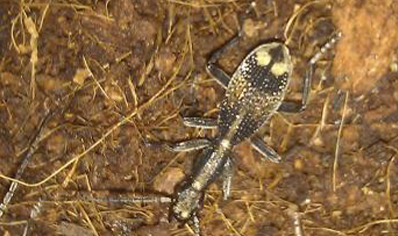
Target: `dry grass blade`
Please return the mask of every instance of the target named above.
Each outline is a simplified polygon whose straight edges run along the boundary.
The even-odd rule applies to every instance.
[[[80,211],[83,215],[89,227],[92,231],[95,234],[93,235],[99,236],[99,233],[97,231],[90,218],[86,211],[80,203],[78,203],[78,207]]]
[[[286,25],[284,32],[284,37],[286,41],[286,44],[289,45],[289,43],[291,40],[293,33],[295,27],[298,20],[297,20],[300,15],[304,10],[312,5],[316,4],[325,3],[329,2],[331,0],[314,0],[316,1],[309,2],[304,5],[294,12],[289,19]],[[289,33],[290,31],[290,35]]]
[[[324,231],[335,235],[346,236],[347,236],[347,234],[341,231],[336,230],[324,227],[307,227],[307,229],[310,229],[314,231]],[[315,233],[314,235],[316,235]]]
[[[25,225],[27,224],[27,220],[20,220],[22,221],[18,221],[4,222],[0,222],[0,226],[14,226]]]
[[[394,151],[395,153],[390,160],[387,167],[387,170],[385,178],[386,180],[386,199],[388,203],[389,210],[392,217],[395,217],[395,213],[391,200],[391,181],[390,177],[391,173],[391,169],[398,153],[398,151],[395,147],[389,146],[386,147]]]
[[[212,7],[216,7],[220,4],[215,3],[213,4],[205,3],[202,1],[189,1],[173,0],[169,0],[169,2],[185,6],[188,6],[194,8],[205,8]],[[230,0],[232,1],[225,1],[225,3],[232,2],[234,2],[234,0]]]
[[[360,226],[354,228],[346,231],[347,234],[361,234],[368,230],[370,227],[381,224],[387,224],[398,223],[398,219],[388,219],[384,220],[378,220],[370,222]]]
[[[342,116],[339,129],[338,131],[336,144],[335,151],[335,155],[333,167],[333,174],[332,178],[333,192],[336,192],[337,184],[337,173],[338,161],[340,154],[340,144],[342,133],[343,128],[345,120],[345,118],[347,110],[347,106],[349,98],[349,92],[347,91],[345,95],[344,107],[343,108]]]
[[[27,30],[30,35],[30,42],[29,46],[31,51],[30,64],[31,62],[31,78],[30,87],[31,97],[33,101],[35,97],[36,83],[36,65],[38,61],[38,52],[37,43],[39,35],[36,26],[31,17],[28,17],[25,13],[24,16],[24,23]]]
[[[220,208],[217,207],[216,211],[221,217],[224,222],[233,233],[234,235],[238,236],[242,236],[242,234],[234,227],[230,221],[225,215]]]
[[[94,81],[102,93],[108,100],[112,102],[114,100],[110,99],[110,98],[104,89],[98,81],[94,75],[87,62],[85,56],[83,56],[83,61],[85,66],[86,72],[87,70],[89,74],[88,77],[92,77]]]

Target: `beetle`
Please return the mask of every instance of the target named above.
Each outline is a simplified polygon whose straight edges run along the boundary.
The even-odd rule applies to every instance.
[[[207,186],[219,176],[223,174],[224,185],[223,183],[224,199],[229,196],[230,183],[232,176],[232,149],[241,142],[251,137],[271,116],[279,107],[284,97],[292,70],[291,59],[287,47],[280,43],[271,43],[259,46],[248,55],[237,68],[227,86],[226,94],[219,107],[220,111],[216,120],[204,119],[197,117],[184,118],[184,123],[189,126],[200,127],[216,127],[219,131],[217,136],[212,140],[203,139],[186,141],[170,147],[173,151],[187,151],[191,149],[205,148],[199,162],[194,166],[192,175],[176,192],[176,196],[172,206],[173,216],[178,220],[183,221],[194,217],[200,201]],[[264,144],[256,145],[259,150],[266,148],[262,153],[273,153],[268,156],[275,162],[279,162],[280,158],[272,149]],[[215,64],[208,64],[209,71],[220,70]],[[254,144],[261,141],[259,138]]]
[[[309,62],[309,67],[304,80],[302,101],[298,103],[284,100],[293,69],[293,65],[288,47],[279,41],[260,45],[253,50],[244,58],[231,77],[216,65],[216,61],[225,50],[235,45],[241,36],[239,34],[218,50],[212,55],[207,65],[207,70],[220,84],[226,88],[226,94],[219,107],[219,113],[217,119],[194,117],[187,117],[183,118],[185,125],[190,127],[211,128],[218,128],[218,135],[213,139],[196,139],[182,142],[172,145],[168,145],[168,148],[174,151],[186,151],[204,149],[195,163],[192,174],[178,186],[172,199],[172,204],[169,215],[181,222],[192,221],[195,235],[200,235],[199,220],[197,215],[207,186],[221,176],[223,181],[223,191],[224,199],[229,198],[233,169],[232,151],[234,147],[243,141],[249,139],[253,147],[263,156],[271,161],[277,163],[282,159],[274,150],[263,142],[261,138],[255,135],[259,128],[264,125],[276,111],[291,112],[300,112],[306,108],[315,64],[326,50],[332,47],[342,34],[338,33],[322,47],[320,52],[314,55]]]

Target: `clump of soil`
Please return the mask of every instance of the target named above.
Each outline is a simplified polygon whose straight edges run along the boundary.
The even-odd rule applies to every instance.
[[[396,58],[398,47],[398,11],[397,3],[393,0],[387,0],[379,1],[375,0],[365,1],[344,1],[338,1],[333,15],[333,20],[344,35],[336,50],[336,55],[334,67],[334,73],[342,76],[337,82],[340,88],[350,90],[356,95],[360,95],[374,88],[379,80],[385,78],[384,76],[390,69],[392,64],[396,62]]]

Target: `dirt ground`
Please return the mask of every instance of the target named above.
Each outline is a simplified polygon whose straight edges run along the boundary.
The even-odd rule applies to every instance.
[[[202,235],[252,235],[265,236],[288,235],[398,235],[398,2],[394,0],[283,1],[183,0],[106,0],[53,1],[49,0],[7,1],[1,0],[0,8],[0,200],[7,194],[12,178],[21,180],[0,222],[0,235],[175,235],[192,235],[188,226],[168,221],[169,204],[91,202],[83,196],[103,197],[173,195],[174,186],[190,173],[192,164],[198,152],[175,154],[149,142],[174,142],[197,137],[214,137],[216,131],[183,127],[182,116],[217,116],[217,106],[224,96],[225,90],[206,73],[205,66],[210,54],[229,40],[241,29],[244,35],[237,46],[226,52],[218,63],[230,75],[249,51],[262,43],[275,40],[285,42],[291,50],[295,67],[286,100],[300,100],[303,77],[308,68],[308,60],[339,30],[343,36],[335,47],[327,52],[317,64],[307,109],[299,114],[278,113],[258,132],[264,135],[264,140],[284,158],[281,164],[275,164],[265,160],[246,142],[235,148],[235,172],[230,200],[223,201],[220,181],[209,185],[200,215]],[[17,173],[27,156],[30,160],[23,173]]]

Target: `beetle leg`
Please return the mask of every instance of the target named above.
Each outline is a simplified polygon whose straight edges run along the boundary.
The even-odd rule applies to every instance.
[[[326,44],[322,46],[319,52],[318,52],[309,60],[308,65],[308,70],[307,70],[304,78],[304,82],[302,90],[302,96],[301,103],[299,102],[288,101],[284,101],[279,108],[279,111],[286,112],[295,112],[295,113],[303,111],[306,108],[310,91],[311,89],[312,80],[315,69],[315,65],[326,51],[333,47],[334,45],[342,35],[341,32],[337,32],[339,33],[334,34],[331,38]]]
[[[230,80],[230,76],[215,64],[211,63],[208,63],[207,68],[208,73],[225,89],[228,87],[228,84]]]
[[[234,164],[232,158],[228,158],[227,161],[224,166],[221,177],[223,182],[222,186],[223,192],[223,199],[226,200],[230,197],[231,185],[232,179],[234,172]]]
[[[178,143],[172,144],[164,144],[166,148],[170,150],[170,151],[179,152],[186,152],[191,151],[200,150],[204,148],[209,146],[212,143],[207,139],[192,139],[194,140],[183,141]]]
[[[218,125],[217,119],[210,118],[196,117],[184,117],[183,120],[185,126],[189,127],[193,127],[207,129],[214,129],[218,127],[217,123]]]
[[[238,42],[241,36],[241,35],[240,31],[238,34],[231,39],[225,44],[220,48],[214,52],[212,54],[207,64],[206,68],[208,72],[219,84],[225,88],[227,88],[230,80],[230,76],[220,68],[216,65],[216,61],[220,58],[223,53],[230,48],[234,47]]]
[[[264,143],[261,139],[257,137],[254,137],[249,140],[254,148],[261,154],[265,157],[269,159],[271,162],[278,163],[281,161],[281,157],[270,147]],[[210,118],[194,117],[184,117],[184,124],[189,127],[196,127],[208,129],[217,128],[217,120],[215,119]],[[193,150],[197,150],[199,149],[195,149]]]
[[[250,138],[252,146],[253,146],[255,150],[261,154],[261,155],[269,160],[274,163],[278,163],[280,162],[282,158],[279,155],[279,154],[266,144],[265,143],[263,140],[256,136],[252,136],[254,137]]]
[[[91,193],[90,192],[86,192],[80,191],[79,194],[78,199],[82,201],[96,202],[117,203],[123,203],[127,204],[136,203],[168,203],[172,202],[172,198],[168,196],[157,195],[149,196],[131,196],[125,197],[117,195],[118,196],[113,197],[99,198],[93,197]]]
[[[292,113],[297,113],[302,111],[306,108],[308,101],[309,93],[310,93],[313,75],[315,69],[315,65],[310,62],[308,70],[307,70],[304,78],[304,82],[302,90],[302,97],[301,102],[289,101],[283,101],[281,105],[278,110],[278,111]]]
[[[197,215],[197,213],[194,213],[191,220],[192,222],[192,226],[194,233],[195,236],[200,236],[200,223],[199,219]]]

